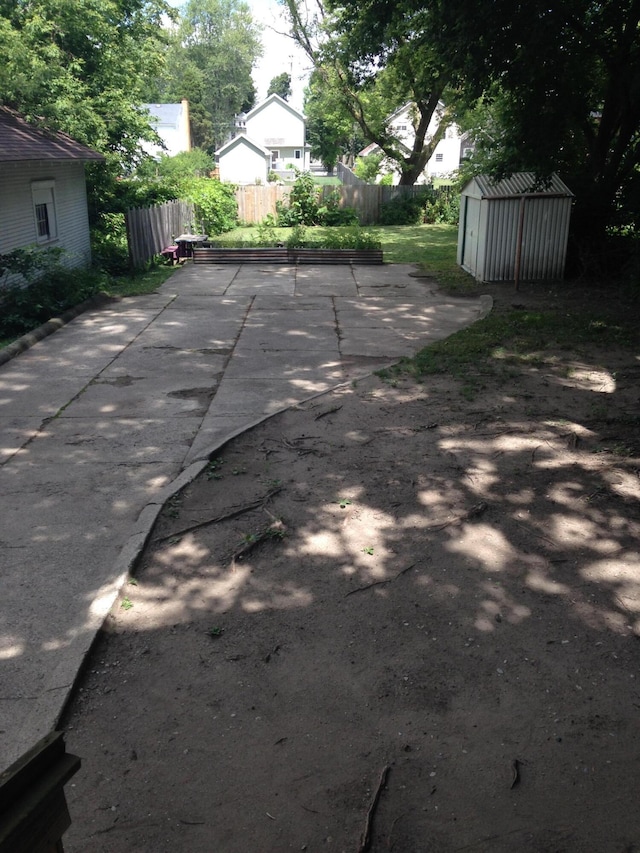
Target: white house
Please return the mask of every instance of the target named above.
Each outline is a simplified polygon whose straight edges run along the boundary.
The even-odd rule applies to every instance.
[[[152,142],[145,141],[141,142],[142,149],[151,156],[157,159],[162,155],[171,156],[191,150],[191,139],[189,109],[189,102],[185,98],[180,103],[162,104],[154,103],[141,105],[151,116],[151,125],[162,141],[164,147]]]
[[[438,143],[422,175],[416,183],[428,183],[435,177],[445,177],[459,169],[463,148],[463,139],[456,124],[451,124],[446,130],[444,136]],[[408,155],[411,151],[415,138],[415,107],[409,101],[388,117],[388,129],[399,142],[401,147]],[[441,101],[431,118],[425,139],[429,140],[436,134],[445,108]],[[398,184],[400,176],[394,165],[385,158],[381,164],[381,174],[394,172],[394,183]],[[374,142],[360,152],[359,156],[363,157],[373,153],[380,153],[380,149]]]
[[[250,184],[265,183],[271,166],[272,156],[271,151],[243,135],[238,135],[220,148],[216,153],[218,161],[220,180],[237,184]]]
[[[266,182],[269,172],[273,171],[284,177],[291,174],[290,170],[294,167],[302,171],[308,171],[310,164],[309,148],[306,144],[306,120],[302,113],[295,109],[277,94],[273,94],[246,114],[237,117],[235,137],[220,148],[216,153],[221,180],[244,184]],[[268,153],[267,163],[263,166],[259,158],[264,152]]]
[[[2,191],[0,195],[0,254],[33,245],[44,248],[59,247],[66,251],[61,261],[70,267],[88,266],[91,260],[90,239],[84,166],[86,162],[104,160],[103,155],[75,141],[65,134],[48,132],[27,122],[21,115],[6,107],[0,107],[0,161],[2,172]]]

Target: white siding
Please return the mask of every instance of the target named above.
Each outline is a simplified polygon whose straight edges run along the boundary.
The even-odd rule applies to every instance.
[[[272,101],[256,112],[256,114],[247,118],[246,125],[247,136],[269,149],[273,149],[294,147],[303,148],[305,141],[305,127],[304,120],[276,101]]]
[[[84,164],[79,161],[62,162],[21,162],[3,163],[0,167],[0,254],[37,243],[37,236],[31,185],[33,181],[55,180],[54,192],[57,230],[56,238],[46,243],[40,243],[40,247],[55,246],[66,250],[65,263],[71,267],[89,266],[91,260]]]
[[[262,155],[251,146],[241,141],[219,156],[220,181],[242,184],[267,183],[268,166],[266,157]]]

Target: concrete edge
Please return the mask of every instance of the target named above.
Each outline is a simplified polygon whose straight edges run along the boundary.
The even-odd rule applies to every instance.
[[[94,308],[100,308],[106,305],[121,301],[121,297],[111,296],[105,293],[101,293],[68,310],[58,317],[52,318],[42,325],[20,337],[15,341],[0,350],[0,366],[11,360],[61,328],[83,313]]]
[[[30,731],[34,730],[33,723],[41,722],[34,727],[44,735],[58,725],[76,689],[76,685],[108,615],[122,592],[150,538],[155,522],[165,503],[180,490],[191,483],[207,466],[211,457],[232,440],[265,422],[287,411],[293,410],[372,376],[379,370],[388,369],[401,360],[395,359],[387,364],[335,385],[330,388],[312,395],[295,404],[285,406],[274,412],[263,415],[234,430],[199,453],[158,496],[141,510],[136,523],[137,530],[131,535],[121,550],[114,565],[115,577],[96,597],[89,605],[88,623],[80,634],[72,643],[77,654],[67,656],[49,676],[48,685],[37,699],[33,710],[29,716],[31,722]],[[493,297],[484,294],[480,299],[479,315],[474,322],[486,317],[493,307]],[[43,696],[49,696],[59,689],[57,708],[44,707]]]

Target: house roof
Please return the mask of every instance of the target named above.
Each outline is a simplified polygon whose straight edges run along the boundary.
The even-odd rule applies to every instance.
[[[253,148],[258,153],[263,156],[270,159],[271,157],[271,152],[255,141],[243,134],[239,134],[219,148],[214,154],[218,157],[226,153],[236,146],[243,145]]]
[[[23,161],[45,161],[76,160],[87,161],[104,160],[104,156],[96,151],[77,142],[67,135],[61,132],[48,131],[31,124],[17,112],[5,106],[0,106],[0,162]]]
[[[520,172],[496,182],[488,175],[480,175],[472,178],[462,191],[463,195],[471,184],[475,183],[483,198],[494,198],[519,197],[534,194],[572,197],[573,193],[559,177],[554,173],[547,182],[540,182],[533,172]]]
[[[141,104],[142,108],[148,110],[156,126],[165,126],[178,127],[179,125],[183,109],[183,103],[150,103],[146,104]]]
[[[306,121],[304,114],[292,107],[288,102],[278,95],[274,93],[250,110],[244,117],[245,121],[249,121],[253,117],[269,105],[274,102],[279,104],[301,120]]]

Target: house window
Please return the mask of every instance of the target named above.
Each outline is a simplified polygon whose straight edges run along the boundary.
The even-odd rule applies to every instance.
[[[443,162],[443,153],[436,153],[435,158],[436,162]]]
[[[37,242],[42,243],[54,240],[57,236],[57,225],[54,192],[56,183],[52,180],[38,181],[32,183],[32,198],[36,230]]]
[[[277,167],[277,162],[280,158],[280,154],[279,150],[272,150],[271,153],[271,168],[275,170]]]
[[[296,149],[294,152],[294,156],[296,160],[297,160],[301,159],[302,155],[302,153],[300,149]]]

